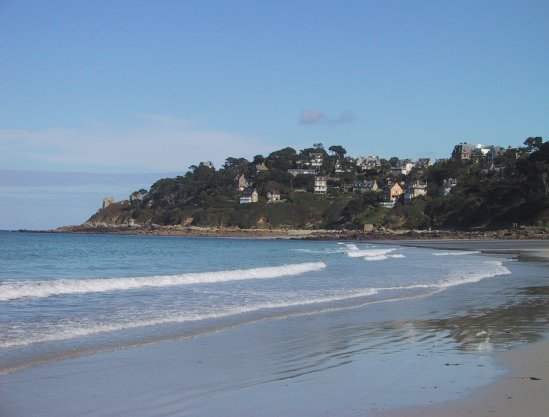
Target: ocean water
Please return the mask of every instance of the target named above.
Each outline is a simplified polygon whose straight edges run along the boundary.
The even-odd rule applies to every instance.
[[[321,375],[324,361],[345,365],[331,349],[321,354],[315,350],[317,333],[328,337],[336,345],[345,338],[344,359],[372,351],[381,356],[389,368],[398,362],[412,370],[433,346],[447,353],[446,358],[458,355],[461,365],[470,359],[478,362],[478,355],[540,338],[547,326],[547,282],[545,265],[518,262],[501,256],[488,256],[477,252],[449,251],[354,242],[234,239],[99,235],[31,234],[0,232],[0,374],[9,375],[39,365],[74,357],[173,340],[188,340],[264,323],[264,327],[300,322],[288,330],[288,339],[261,361],[265,363],[279,357],[268,375],[263,372],[252,385],[282,378],[300,378],[312,371]],[[481,374],[488,380],[503,370],[486,365]],[[306,321],[312,334],[301,327]],[[291,336],[297,327],[302,334]],[[402,353],[413,351],[405,360]]]

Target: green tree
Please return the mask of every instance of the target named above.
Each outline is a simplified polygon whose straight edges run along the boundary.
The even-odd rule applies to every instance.
[[[542,137],[529,137],[523,142],[526,147],[528,153],[530,154],[537,151],[541,148],[543,141]]]
[[[333,152],[339,160],[342,160],[347,152],[341,145],[333,145],[329,147],[329,151]]]

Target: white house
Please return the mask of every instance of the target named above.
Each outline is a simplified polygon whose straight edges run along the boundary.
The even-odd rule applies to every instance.
[[[240,204],[254,203],[258,202],[258,194],[255,188],[246,188],[243,192],[242,196],[240,198]]]
[[[317,194],[325,194],[327,191],[327,177],[317,176],[315,177],[314,188],[314,193]]]
[[[276,203],[281,201],[281,194],[276,191],[269,191],[267,194],[267,203]]]
[[[381,167],[381,162],[379,157],[377,156],[359,156],[356,160],[356,166],[361,170],[368,170],[377,169]]]
[[[314,167],[321,167],[323,163],[324,154],[321,152],[315,152],[313,153],[309,153],[310,163],[311,166]]]
[[[395,167],[391,167],[391,171],[394,176],[403,175],[408,175],[414,166],[415,165],[411,162],[407,160],[399,160]]]

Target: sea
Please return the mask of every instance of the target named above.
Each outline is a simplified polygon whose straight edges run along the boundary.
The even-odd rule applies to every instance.
[[[495,362],[490,354],[544,338],[549,318],[547,265],[536,262],[519,262],[510,256],[485,254],[475,251],[452,251],[365,242],[141,236],[121,235],[0,232],[0,380],[34,369],[80,358],[99,358],[101,354],[162,346],[175,342],[184,347],[208,340],[219,359],[200,377],[170,382],[184,385],[189,393],[201,383],[210,394],[189,398],[183,396],[176,402],[181,410],[195,407],[190,415],[211,415],[220,410],[231,416],[222,406],[216,411],[216,395],[244,396],[251,389],[274,392],[287,382],[309,387],[347,378],[341,372],[360,367],[363,376],[353,379],[357,398],[368,392],[362,408],[381,409],[392,406],[418,405],[423,400],[417,390],[436,392],[442,402],[465,394],[473,386],[486,384],[506,371]],[[221,360],[232,382],[215,376]],[[400,374],[412,371],[415,381],[397,383]],[[299,415],[314,415],[315,406],[302,404]],[[384,382],[383,376],[394,376],[393,382]],[[199,349],[187,357],[206,354]],[[234,340],[223,335],[242,335]],[[235,402],[234,416],[241,412]]]

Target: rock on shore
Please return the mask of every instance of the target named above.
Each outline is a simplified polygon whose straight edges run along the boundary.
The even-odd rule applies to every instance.
[[[124,234],[170,236],[224,237],[253,238],[319,239],[334,240],[387,240],[418,239],[473,239],[477,240],[506,239],[512,240],[523,239],[549,239],[549,231],[543,229],[527,228],[507,229],[491,231],[451,231],[447,230],[427,231],[395,231],[384,229],[365,232],[354,230],[323,230],[271,229],[246,229],[223,227],[166,226],[154,225],[138,226],[84,225],[62,227],[49,232],[56,233],[84,233],[107,234]]]

